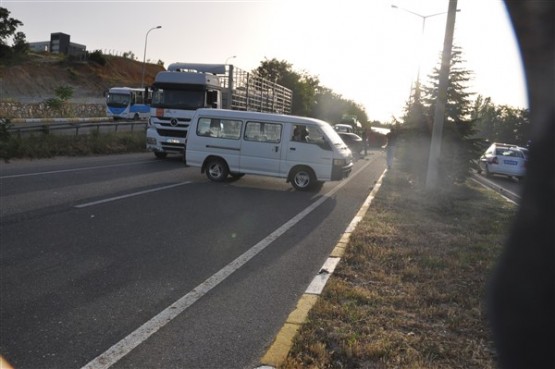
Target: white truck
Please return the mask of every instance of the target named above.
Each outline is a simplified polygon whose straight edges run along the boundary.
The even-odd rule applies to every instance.
[[[188,128],[196,110],[202,108],[225,109],[290,114],[292,105],[292,91],[289,89],[263,78],[252,72],[247,72],[228,64],[175,63],[170,65],[167,70],[158,73],[152,86],[153,91],[150,116],[146,134],[146,143],[147,149],[153,152],[157,158],[165,158],[168,153],[184,153]]]

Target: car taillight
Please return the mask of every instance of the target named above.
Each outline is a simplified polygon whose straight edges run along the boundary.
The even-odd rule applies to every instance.
[[[498,164],[498,158],[497,157],[493,157],[492,159],[492,163],[494,164]]]

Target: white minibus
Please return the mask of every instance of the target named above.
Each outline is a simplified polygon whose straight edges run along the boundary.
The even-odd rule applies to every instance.
[[[298,191],[318,189],[323,182],[341,180],[349,175],[353,166],[352,153],[329,123],[315,119],[288,115],[219,109],[198,109],[192,119],[187,134],[185,157],[187,165],[200,168],[211,181],[220,182],[225,181],[228,176],[238,178],[246,174],[253,174],[285,178]]]

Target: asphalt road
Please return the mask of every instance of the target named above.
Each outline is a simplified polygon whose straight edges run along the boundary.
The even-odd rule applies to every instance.
[[[474,179],[485,186],[499,193],[513,201],[520,204],[520,198],[522,194],[523,184],[526,178],[519,180],[513,177],[509,177],[502,175],[496,175],[486,176],[485,173],[480,174],[474,173]]]
[[[195,168],[186,168],[178,157],[158,161],[150,154],[24,161],[0,164],[1,302],[0,353],[16,368],[254,368],[301,295],[319,270],[385,168],[384,153],[377,151],[356,163],[353,174],[346,181],[326,183],[319,193],[296,192],[281,179],[247,176],[235,182],[211,183]]]

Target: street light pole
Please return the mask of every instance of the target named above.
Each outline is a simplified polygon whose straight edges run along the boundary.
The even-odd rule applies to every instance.
[[[422,50],[425,29],[427,19],[433,17],[449,13],[447,12],[441,12],[428,15],[423,15],[407,9],[400,7],[396,5],[391,5],[392,8],[402,10],[406,12],[416,16],[422,19],[421,37],[420,46]],[[416,81],[415,85],[414,100],[418,100],[420,96],[420,81],[421,59],[421,55],[419,55],[418,61],[418,65]]]
[[[235,59],[236,58],[235,54],[234,56],[231,56],[226,59],[224,64],[225,64],[227,65],[229,60],[231,59]]]
[[[152,28],[147,31],[145,38],[144,52],[143,59],[142,75],[141,82],[141,88],[145,87],[144,86],[144,79],[145,69],[146,57],[147,41],[149,33],[153,30],[162,28],[162,26],[158,26]]]

